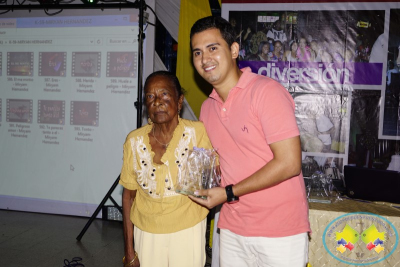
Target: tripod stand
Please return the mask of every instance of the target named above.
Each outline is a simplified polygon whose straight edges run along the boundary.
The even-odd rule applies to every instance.
[[[111,195],[112,193],[115,189],[118,184],[120,177],[119,175],[118,177],[103,199],[93,214],[80,233],[76,238],[79,242],[93,221],[97,216],[99,212],[104,205],[107,200],[109,199],[113,202],[114,206],[121,212],[122,215],[122,209],[116,202]]]

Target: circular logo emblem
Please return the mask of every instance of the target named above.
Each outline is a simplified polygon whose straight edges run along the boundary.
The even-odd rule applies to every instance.
[[[323,234],[323,243],[325,248],[332,257],[345,264],[361,266],[374,264],[384,260],[391,256],[398,244],[399,237],[396,229],[391,222],[381,216],[375,214],[362,212],[350,213],[341,216],[332,221],[326,228]]]

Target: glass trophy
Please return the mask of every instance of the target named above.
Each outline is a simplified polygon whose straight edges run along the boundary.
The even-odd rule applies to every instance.
[[[214,150],[210,149],[198,148],[194,147],[193,150],[190,150],[187,160],[179,169],[177,183],[175,190],[178,193],[189,195],[194,195],[194,192],[201,189],[207,189],[219,186],[220,184],[220,169],[218,164],[217,156]]]

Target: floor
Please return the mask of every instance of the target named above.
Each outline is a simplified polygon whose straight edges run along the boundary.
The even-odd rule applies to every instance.
[[[0,210],[0,266],[9,267],[62,267],[66,266],[107,267],[122,266],[123,248],[123,239],[122,222],[118,221],[110,221],[98,219],[94,220],[82,237],[80,241],[76,239],[90,218],[12,211],[6,210]],[[79,256],[82,260],[76,261],[82,265],[74,265],[73,258]],[[209,257],[208,257],[206,266],[210,266]]]
[[[53,267],[64,266],[64,259],[71,261],[75,257],[79,257],[83,260],[79,262],[87,266],[92,267],[113,266],[122,266],[121,261],[123,254],[123,242],[122,223],[119,221],[109,221],[98,219],[94,220],[83,236],[81,241],[77,241],[77,237],[87,222],[89,218],[23,212],[0,210],[0,266],[15,267]]]

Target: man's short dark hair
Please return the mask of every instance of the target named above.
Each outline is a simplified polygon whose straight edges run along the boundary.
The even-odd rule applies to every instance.
[[[227,43],[230,48],[234,41],[235,43],[235,31],[231,24],[228,21],[221,17],[217,16],[211,16],[203,18],[195,22],[191,29],[190,35],[190,39],[191,41],[194,34],[199,33],[209,29],[217,29],[220,31],[221,35],[223,38]]]

